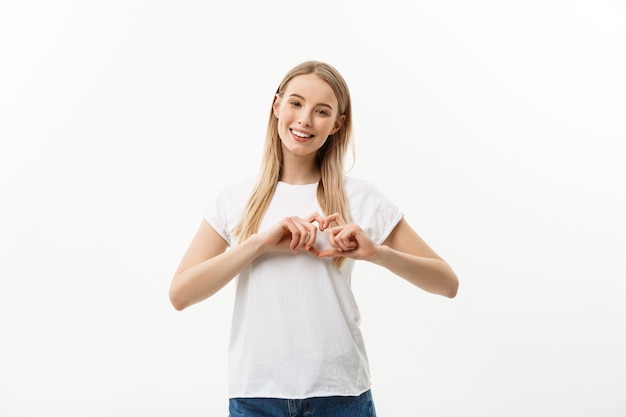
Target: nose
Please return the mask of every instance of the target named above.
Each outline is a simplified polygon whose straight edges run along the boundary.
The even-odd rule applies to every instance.
[[[309,111],[305,110],[300,113],[300,117],[299,124],[303,126],[310,126],[311,124],[311,114]]]

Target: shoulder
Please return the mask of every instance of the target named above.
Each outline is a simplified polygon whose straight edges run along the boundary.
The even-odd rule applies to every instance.
[[[252,191],[256,183],[256,178],[246,177],[244,178],[232,178],[226,181],[218,190],[218,196],[222,198],[232,198],[237,199],[243,196],[248,197]]]
[[[231,178],[226,181],[222,187],[223,190],[236,192],[239,191],[248,191],[252,189],[256,183],[256,178],[250,177],[245,177],[241,178]]]
[[[250,196],[255,184],[255,178],[231,178],[215,189],[209,194],[207,201],[208,207],[217,207],[223,209],[236,209],[241,206],[245,206]]]
[[[255,183],[254,179],[229,179],[213,192],[208,199],[205,209],[204,217],[211,226],[230,244],[232,236],[231,237],[230,232],[237,223],[246,205],[253,187]]]
[[[381,194],[377,187],[371,182],[365,179],[357,178],[346,176],[344,182],[346,194],[349,200],[356,198],[364,198],[373,196]]]
[[[384,193],[380,191],[378,187],[374,183],[367,180],[349,177],[346,177],[344,183],[348,204],[353,213],[360,213],[381,210],[398,210],[394,203],[390,201]]]

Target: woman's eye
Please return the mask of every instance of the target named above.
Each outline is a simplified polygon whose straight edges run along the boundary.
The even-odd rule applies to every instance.
[[[317,111],[319,112],[318,113],[324,116],[328,116],[328,112],[325,110],[321,109]]]
[[[296,101],[292,101],[290,104],[295,107],[300,107],[300,103]]]

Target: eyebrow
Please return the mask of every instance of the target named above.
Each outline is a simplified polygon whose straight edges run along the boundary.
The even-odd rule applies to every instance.
[[[306,99],[302,96],[298,94],[294,93],[293,93],[288,97],[295,97],[299,98],[304,101],[306,101]],[[322,106],[327,107],[332,111],[334,110],[332,106],[328,104],[324,103],[318,103],[317,106]]]

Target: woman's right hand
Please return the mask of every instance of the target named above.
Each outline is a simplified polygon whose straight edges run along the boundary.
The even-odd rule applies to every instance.
[[[319,217],[313,214],[307,218],[302,218],[294,216],[284,218],[271,228],[261,233],[259,237],[262,239],[263,245],[267,250],[289,250],[295,254],[300,250],[304,250],[317,256],[318,252],[314,245],[317,237],[318,225],[312,223]]]

